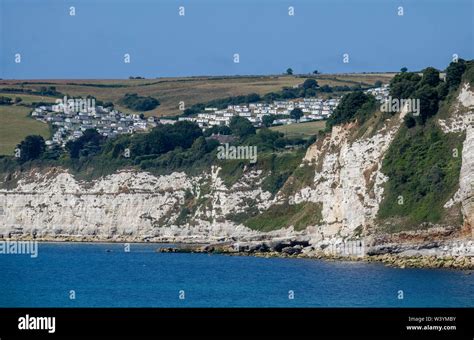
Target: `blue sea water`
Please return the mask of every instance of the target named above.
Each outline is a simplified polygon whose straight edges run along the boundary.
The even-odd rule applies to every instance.
[[[436,269],[404,269],[390,268],[378,263],[346,262],[334,262],[305,259],[264,258],[220,255],[174,253],[157,253],[158,244],[130,244],[130,252],[124,252],[124,244],[58,243],[39,243],[38,258],[32,258],[28,255],[0,255],[0,307],[474,307],[474,274],[454,270]],[[70,299],[71,290],[75,292],[75,299]],[[184,291],[184,299],[180,299],[180,291]],[[398,298],[403,290],[403,299]]]

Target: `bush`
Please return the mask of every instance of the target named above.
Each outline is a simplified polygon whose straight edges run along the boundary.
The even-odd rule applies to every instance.
[[[24,162],[32,160],[39,159],[44,152],[46,148],[45,142],[42,136],[36,135],[29,135],[17,146],[20,151],[20,155],[19,160],[20,162]]]
[[[361,123],[366,120],[368,116],[374,112],[376,108],[376,101],[374,97],[366,94],[360,91],[358,91],[347,94],[342,98],[340,103],[334,111],[334,112],[326,122],[326,126],[330,128],[335,125],[344,123],[359,119],[360,124]]]
[[[118,101],[120,105],[122,105],[130,109],[137,111],[148,111],[153,109],[160,105],[160,102],[156,99],[152,97],[145,97],[139,96],[135,93],[136,94],[126,94],[123,98]]]

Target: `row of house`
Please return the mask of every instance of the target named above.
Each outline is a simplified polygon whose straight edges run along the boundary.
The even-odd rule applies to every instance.
[[[383,102],[387,100],[388,100],[390,88],[389,90],[389,84],[385,84],[380,87],[372,88],[365,91],[365,93],[373,95],[378,101]]]
[[[151,117],[146,118],[142,115],[136,114],[126,114],[114,109],[93,105],[86,105],[79,109],[71,109],[67,105],[59,104],[48,106],[43,105],[35,108],[31,115],[35,119],[42,122],[51,124],[55,130],[51,140],[46,141],[47,146],[59,145],[64,147],[67,142],[81,137],[86,129],[95,129],[102,135],[106,137],[113,137],[123,134],[130,134],[147,131],[159,124],[175,124],[176,120]],[[264,116],[274,116],[273,124],[277,125],[328,119],[340,102],[340,98],[327,99],[313,98],[304,98],[302,99],[275,101],[271,103],[253,103],[246,105],[230,105],[224,109],[208,107],[202,112],[193,117],[179,117],[177,121],[189,121],[196,122],[203,130],[214,126],[229,125],[233,116],[245,117],[257,127],[262,126]],[[389,93],[388,84],[381,87],[365,90],[381,102],[388,99]],[[288,116],[296,108],[302,109],[303,115],[298,122]]]
[[[102,135],[106,137],[114,137],[123,134],[129,134],[142,131],[146,131],[151,128],[156,126],[159,122],[157,118],[151,117],[146,118],[137,114],[125,114],[116,110],[97,106],[88,107],[86,110],[77,111],[64,109],[61,105],[43,106],[34,109],[31,116],[37,120],[46,123],[50,123],[53,127],[54,132],[51,140],[46,141],[47,146],[59,145],[64,147],[67,142],[78,138],[82,136],[85,130],[90,129],[95,129]]]
[[[302,122],[327,119],[333,112],[339,103],[340,98],[326,100],[317,98],[305,98],[301,99],[284,101],[275,101],[272,103],[253,103],[246,105],[230,105],[226,108],[220,110],[216,108],[205,108],[203,112],[194,117],[180,117],[179,120],[196,122],[201,128],[205,129],[214,126],[225,125],[229,125],[232,117],[236,116],[245,117],[256,126],[261,126],[263,121],[263,117],[273,115],[277,117],[273,122],[274,125],[296,123],[296,121],[288,117],[293,109],[299,108],[303,111],[303,116],[298,122]]]

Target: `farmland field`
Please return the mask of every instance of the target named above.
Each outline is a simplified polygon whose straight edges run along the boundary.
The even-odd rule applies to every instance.
[[[323,130],[325,127],[325,121],[313,121],[311,122],[285,125],[270,127],[271,130],[280,132],[284,133],[286,138],[303,138],[305,139],[317,134],[319,130]]]
[[[12,155],[16,145],[24,139],[28,135],[41,135],[46,139],[50,137],[50,133],[48,125],[37,121],[29,117],[30,109],[22,106],[6,105],[0,105],[0,155]]]
[[[0,80],[0,95],[24,98],[24,94],[4,92],[4,88],[27,89],[36,90],[46,86],[55,86],[58,92],[72,96],[79,96],[84,97],[91,95],[102,101],[112,101],[122,112],[132,112],[131,110],[116,104],[126,93],[136,93],[141,96],[150,96],[159,100],[162,104],[153,110],[144,113],[148,116],[170,116],[180,114],[179,103],[183,101],[186,108],[194,104],[227,97],[255,93],[262,95],[270,92],[279,91],[286,86],[294,86],[304,82],[305,77],[299,76],[242,76],[240,77],[199,77],[177,78],[105,80]],[[361,74],[353,75],[339,74],[337,75],[317,75],[319,85],[341,86],[345,85],[352,86],[356,84],[369,85],[379,80],[386,84],[394,74]],[[38,101],[46,101],[44,96],[36,96],[27,95],[29,102]]]

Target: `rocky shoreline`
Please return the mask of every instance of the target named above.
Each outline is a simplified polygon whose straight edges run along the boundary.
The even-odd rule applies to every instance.
[[[178,247],[167,247],[159,248],[155,251],[162,253],[196,253],[223,254],[237,256],[253,256],[269,258],[294,258],[313,259],[333,261],[349,261],[372,262],[380,262],[387,266],[401,268],[442,268],[459,269],[469,271],[474,270],[474,257],[468,256],[447,256],[425,255],[409,255],[389,254],[389,253],[373,255],[345,255],[333,254],[316,250],[310,246],[305,247],[298,241],[293,245],[281,245],[276,248],[255,246],[251,247],[241,247],[237,249],[231,245],[227,244],[197,245],[182,245]]]
[[[434,243],[422,245],[408,244],[384,244],[370,247],[363,253],[355,255],[330,252],[328,248],[322,249],[310,244],[308,240],[294,238],[286,239],[239,242],[226,240],[210,243],[203,240],[183,239],[164,239],[154,240],[130,237],[103,238],[98,236],[69,236],[64,235],[52,237],[34,237],[30,235],[23,235],[14,239],[0,239],[0,241],[30,241],[60,243],[66,242],[89,243],[133,243],[168,244],[173,245],[157,248],[155,252],[164,253],[196,253],[219,254],[234,256],[252,256],[270,258],[295,258],[337,261],[380,262],[388,266],[400,268],[449,268],[470,271],[474,270],[474,256],[462,254],[456,255],[449,255],[442,251],[442,244]]]

